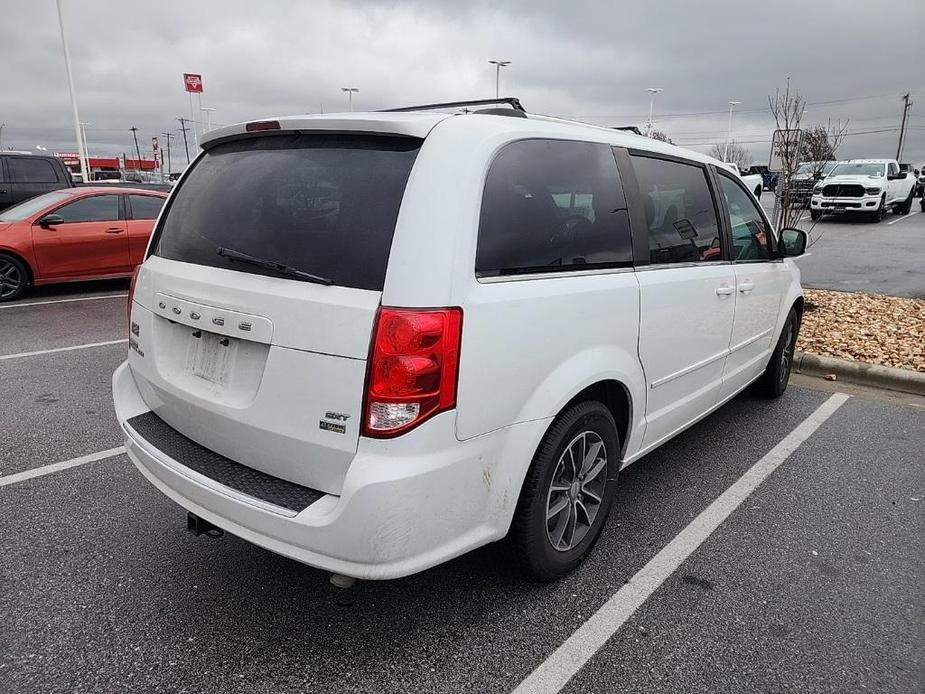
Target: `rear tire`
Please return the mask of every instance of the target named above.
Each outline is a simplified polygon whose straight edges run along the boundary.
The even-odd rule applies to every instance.
[[[0,302],[16,300],[25,292],[29,282],[28,270],[20,260],[12,256],[0,253]]]
[[[571,406],[555,420],[540,443],[525,479],[509,536],[509,540],[524,570],[538,581],[546,582],[561,578],[576,568],[587,556],[597,541],[612,506],[620,463],[619,435],[611,412],[601,402],[589,401]]]
[[[903,215],[908,215],[911,211],[912,206],[914,197],[914,190],[910,192],[908,197],[902,204],[895,208],[894,207],[896,214]]]
[[[787,388],[792,367],[795,347],[800,325],[799,315],[793,307],[788,315],[776,346],[764,373],[756,383],[757,389],[760,394],[770,398],[776,398],[781,396]]]

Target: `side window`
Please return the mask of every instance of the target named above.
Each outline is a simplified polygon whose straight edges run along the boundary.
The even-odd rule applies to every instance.
[[[732,241],[732,256],[735,261],[770,261],[769,242],[771,234],[766,220],[749,195],[739,183],[720,173],[719,180],[729,213]]]
[[[85,197],[54,210],[54,214],[60,215],[67,223],[119,220],[118,195],[100,195],[90,197]]]
[[[163,198],[153,196],[139,195],[128,195],[132,213],[132,218],[136,220],[141,219],[155,219],[159,213],[165,201]]]
[[[5,166],[3,161],[1,157],[0,159],[0,182],[4,182],[5,178],[4,176]]]
[[[54,167],[50,162],[43,159],[32,159],[25,157],[15,157],[7,159],[10,167],[11,180],[14,182],[25,183],[55,183],[58,181],[56,172]]]
[[[894,163],[888,163],[887,176],[895,176],[898,172],[898,166]],[[882,173],[882,168],[881,171]]]
[[[722,247],[715,207],[704,169],[700,166],[641,156],[633,156],[632,160],[644,207],[649,235],[650,262],[654,264],[684,263],[722,260]]]
[[[487,176],[483,195],[476,262],[476,275],[485,276],[625,266],[632,264],[632,245],[627,209],[614,157],[609,146],[591,143],[550,140],[525,140],[505,146],[492,163]]]

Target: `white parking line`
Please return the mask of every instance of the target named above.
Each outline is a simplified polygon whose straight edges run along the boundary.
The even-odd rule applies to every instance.
[[[838,409],[850,397],[842,393],[835,393],[751,468],[687,526],[637,573],[514,690],[514,694],[552,694],[560,691],[579,670],[662,584],[721,524],[743,501]]]
[[[0,310],[24,307],[36,306],[50,304],[77,302],[97,300],[123,298],[127,298],[127,293],[123,294],[108,295],[62,299],[29,302],[0,305]]]
[[[113,457],[126,452],[123,446],[114,448],[65,461],[46,465],[22,472],[0,477],[0,487],[6,486],[45,475]]]
[[[889,222],[887,222],[887,225],[891,225],[902,221],[918,214],[922,211],[918,210],[909,213],[908,215],[900,216],[900,217]]]
[[[4,355],[0,355],[0,361],[41,355],[76,350],[87,349],[96,347],[127,343],[128,339],[118,339],[109,341],[49,349]]]

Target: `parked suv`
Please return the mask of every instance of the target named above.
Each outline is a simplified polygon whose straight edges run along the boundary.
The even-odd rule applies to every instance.
[[[61,160],[53,156],[34,155],[26,153],[10,153],[0,152],[0,211],[35,196],[56,190],[74,187],[73,179]]]
[[[187,510],[194,530],[220,528],[272,551],[336,574],[381,580],[415,573],[505,536],[533,576],[552,580],[575,568],[592,548],[612,508],[618,472],[755,383],[770,397],[786,389],[803,308],[798,268],[785,256],[802,254],[807,236],[794,229],[777,236],[751,191],[721,161],[634,134],[500,109],[474,113],[408,112],[302,116],[223,127],[204,136],[203,150],[175,188],[162,213],[131,291],[128,359],[113,375],[114,404],[130,458],[152,484]]]

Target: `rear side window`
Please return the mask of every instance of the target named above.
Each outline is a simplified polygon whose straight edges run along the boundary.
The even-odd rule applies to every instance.
[[[133,219],[155,219],[164,203],[165,199],[154,196],[136,195],[128,195]]]
[[[628,266],[632,264],[632,244],[626,204],[611,147],[602,144],[552,140],[525,140],[505,146],[491,164],[486,180],[482,203],[476,260],[476,275],[487,276]]]
[[[277,263],[332,280],[335,285],[382,291],[393,233],[404,190],[421,141],[417,139],[358,135],[276,135],[223,143],[207,151],[180,184],[160,224],[154,254],[169,259],[272,276],[279,273],[218,255],[219,247]]]
[[[632,161],[644,207],[648,230],[651,263],[655,264],[715,261],[722,260],[722,249],[715,205],[706,177],[705,169],[696,165],[648,157],[633,156]]]
[[[119,213],[118,196],[113,194],[85,197],[56,209],[53,213],[61,216],[66,223],[105,221],[119,220]]]
[[[31,159],[24,157],[11,158],[7,161],[11,171],[11,181],[21,183],[56,183],[58,179],[56,171],[54,167],[49,161],[42,159]]]

